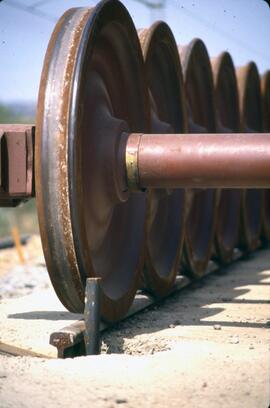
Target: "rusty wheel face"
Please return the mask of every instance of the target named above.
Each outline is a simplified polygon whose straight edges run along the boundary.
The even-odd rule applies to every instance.
[[[240,117],[241,131],[245,132],[262,131],[262,109],[260,87],[260,80],[256,64],[252,62],[238,69],[237,74],[239,96],[240,108]],[[244,249],[250,251],[255,249],[259,246],[262,225],[263,207],[263,190],[247,189],[242,192],[241,222],[240,239],[240,246]]]
[[[71,311],[82,312],[84,303],[84,290],[86,277],[97,276],[102,277],[101,313],[103,318],[110,321],[117,320],[125,314],[133,299],[142,267],[146,219],[146,200],[143,194],[127,194],[117,182],[117,174],[125,170],[119,167],[118,153],[124,154],[124,132],[139,132],[148,131],[148,97],[143,74],[143,59],[137,34],[128,12],[117,0],[102,1],[95,9],[72,9],[65,14],[58,23],[51,39],[44,64],[38,104],[36,167],[37,181],[37,200],[41,233],[46,260],[52,282],[61,301]]]
[[[217,116],[218,131],[225,131],[239,132],[240,123],[239,120],[239,106],[237,84],[234,65],[229,53],[225,52],[215,59],[211,60],[214,80],[215,100]],[[216,226],[215,240],[217,256],[218,260],[222,263],[229,263],[232,259],[234,249],[237,245],[239,229],[241,198],[241,191],[232,189],[220,190],[219,195]]]
[[[261,78],[262,103],[263,113],[263,132],[270,132],[270,71],[267,71]],[[270,190],[264,190],[264,197],[263,220],[263,239],[269,241],[270,239]]]
[[[172,32],[166,23],[159,22],[147,29],[140,31],[139,36],[145,61],[152,115],[152,132],[163,133],[182,133],[186,131],[186,120],[184,108],[183,82],[178,50]],[[147,249],[145,275],[146,288],[156,295],[164,295],[172,289],[179,266],[184,237],[185,205],[185,190],[164,190],[160,189],[148,191],[147,206]]]
[[[180,49],[180,53],[183,70],[188,110],[189,116],[195,124],[205,129],[205,131],[212,133],[216,131],[216,124],[214,104],[213,81],[209,57],[204,44],[201,40],[196,39],[188,45]],[[214,236],[216,215],[216,190],[196,191],[195,189],[191,194],[191,202],[186,224],[185,249],[185,263],[184,265],[186,272],[194,277],[199,277],[204,274],[211,256]],[[191,130],[194,134],[197,131]]]

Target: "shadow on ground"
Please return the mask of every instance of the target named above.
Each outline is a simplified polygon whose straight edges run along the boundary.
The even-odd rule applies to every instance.
[[[270,304],[269,299],[250,299],[243,297],[250,292],[249,285],[270,285],[266,280],[269,260],[268,249],[262,249],[251,255],[246,259],[242,259],[207,276],[176,293],[141,312],[117,324],[112,328],[107,329],[103,334],[103,343],[107,347],[106,353],[122,353],[124,349],[124,339],[131,339],[140,334],[152,333],[177,326],[211,326],[216,325],[236,327],[264,328],[270,325],[254,321],[223,321],[219,319],[203,320],[217,315],[225,309],[224,304],[232,303],[239,304]],[[32,311],[34,312],[11,314],[7,317],[14,319],[44,320],[77,320],[83,316],[61,311]]]

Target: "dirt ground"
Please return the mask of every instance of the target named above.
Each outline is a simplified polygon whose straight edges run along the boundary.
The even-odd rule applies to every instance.
[[[269,350],[270,306],[270,249],[259,250],[247,260],[241,260],[219,273],[215,273],[207,277],[201,282],[179,292],[157,306],[151,308],[119,324],[115,329],[107,331],[102,337],[102,356],[96,356],[62,360],[0,355],[0,408],[47,407],[78,407],[83,404],[92,407],[139,407],[262,408],[268,408],[270,399],[270,354]],[[41,294],[48,289],[42,280],[41,288],[38,283],[31,290]],[[9,274],[8,270],[0,279],[0,285],[3,286]],[[25,295],[24,290],[17,287],[15,296]],[[21,281],[27,278],[27,274],[21,276]],[[2,294],[3,302],[9,301]]]

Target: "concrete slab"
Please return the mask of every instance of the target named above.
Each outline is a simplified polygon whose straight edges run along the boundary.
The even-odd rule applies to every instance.
[[[61,360],[38,359],[30,357],[13,358],[0,355],[0,394],[1,408],[15,407],[20,408],[31,406],[48,408],[84,405],[109,408],[123,404],[127,408],[140,406],[160,408],[166,407],[237,408],[268,408],[270,397],[270,355],[269,351],[270,333],[270,250],[266,249],[251,255],[249,260],[242,260],[229,267],[220,274],[216,273],[171,297],[163,303],[133,317],[104,334],[102,349],[104,354],[100,356]],[[6,301],[1,305],[0,330],[2,342],[7,340],[17,347],[27,343],[29,351],[52,356],[55,350],[47,351],[49,333],[72,322],[73,316],[64,311],[52,291],[44,291],[23,299]],[[34,342],[27,332],[36,335]]]
[[[73,323],[83,316],[74,314],[67,311],[58,299],[52,288],[45,290],[41,290],[31,295],[9,300],[3,301],[0,306],[0,351],[8,352],[16,355],[33,355],[53,358],[57,357],[57,349],[49,344],[50,333],[56,331],[69,324]]]
[[[161,306],[157,329],[155,329],[156,321],[152,322],[151,326],[140,335],[150,341],[154,332],[156,338],[165,337],[165,343],[176,343],[179,339],[204,340],[226,343],[234,343],[246,341],[252,344],[257,341],[266,345],[269,339],[269,333],[266,329],[270,315],[270,250],[260,250],[248,260],[241,260],[230,266],[221,273],[206,277],[203,282],[194,284],[199,287],[195,290],[191,288],[170,299],[166,303],[165,308]],[[81,319],[83,315],[77,315],[66,311],[51,288],[44,290],[40,290],[29,296],[3,301],[0,307],[0,350],[14,354],[43,356],[52,358],[57,357],[56,349],[48,343],[50,334]],[[122,343],[120,348],[110,334],[104,337],[111,352],[129,352],[129,337],[124,341],[118,329],[118,337]],[[168,313],[171,313],[171,323],[168,324]],[[174,320],[182,322],[174,325]],[[174,326],[174,330],[170,330],[169,326]],[[130,342],[134,341],[131,333]],[[124,328],[123,337],[126,333]]]

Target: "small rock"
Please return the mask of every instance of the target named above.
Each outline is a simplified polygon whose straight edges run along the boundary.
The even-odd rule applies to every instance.
[[[249,347],[250,350],[253,350],[254,348],[253,344],[252,346],[251,344]]]
[[[207,382],[204,382],[202,386],[202,388],[206,388],[207,386]]]
[[[239,343],[239,339],[236,335],[235,337],[233,337],[230,341],[231,344],[238,344]]]
[[[120,404],[127,403],[127,399],[125,398],[118,398],[114,401],[118,404]]]
[[[179,320],[175,320],[174,322],[175,326],[180,325],[181,325],[181,321]]]
[[[213,326],[214,330],[221,330],[221,325],[217,324],[216,324]]]
[[[175,328],[175,324],[169,324],[169,326],[167,327],[171,328]]]

